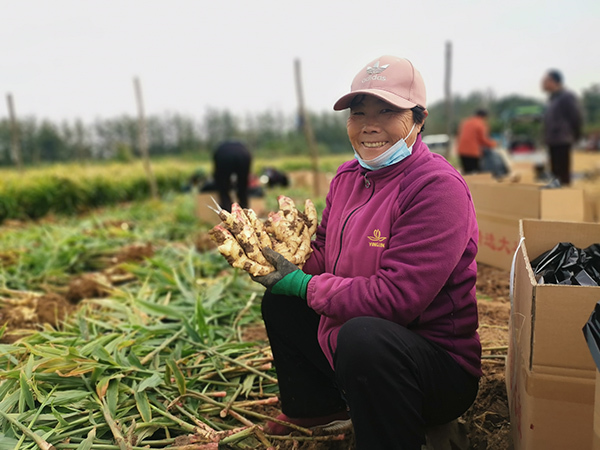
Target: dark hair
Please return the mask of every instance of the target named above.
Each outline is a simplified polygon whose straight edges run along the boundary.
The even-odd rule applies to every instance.
[[[480,108],[475,111],[475,115],[480,117],[484,118],[488,116],[488,111],[484,109]]]
[[[355,96],[354,96],[351,101],[349,107],[351,108],[357,105],[362,102],[366,95],[364,94],[360,94]]]
[[[562,84],[563,82],[563,77],[562,73],[558,70],[554,69],[552,69],[547,72],[547,76],[558,84]]]
[[[418,105],[414,106],[416,107],[411,108],[414,123],[419,124],[423,124],[419,132],[419,134],[423,132],[425,129],[425,124],[424,124],[426,117],[425,112],[425,108],[422,107]]]

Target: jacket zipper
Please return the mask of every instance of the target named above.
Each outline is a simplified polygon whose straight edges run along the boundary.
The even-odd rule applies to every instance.
[[[335,275],[338,263],[341,256],[343,239],[345,228],[349,220],[354,213],[368,203],[371,199],[374,193],[374,186],[369,197],[363,204],[358,206],[352,211],[350,213],[345,220],[340,233],[340,246],[338,255],[336,259],[332,273]],[[369,188],[372,186],[372,182],[368,179],[366,171],[364,177],[364,182],[365,188]]]

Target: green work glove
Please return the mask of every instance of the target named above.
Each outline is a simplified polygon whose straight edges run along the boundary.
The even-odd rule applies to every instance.
[[[250,276],[253,280],[261,284],[275,294],[302,297],[300,298],[306,299],[307,286],[312,276],[304,273],[295,265],[287,260],[284,256],[269,248],[264,248],[262,252],[268,262],[272,264],[276,270],[268,275],[256,277]]]

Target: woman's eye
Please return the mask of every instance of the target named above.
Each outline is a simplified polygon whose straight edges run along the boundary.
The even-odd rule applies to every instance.
[[[364,113],[360,111],[352,111],[351,114],[352,115],[354,116],[359,115],[364,115]]]

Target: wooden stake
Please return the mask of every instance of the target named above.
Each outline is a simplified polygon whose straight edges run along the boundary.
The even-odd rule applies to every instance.
[[[19,136],[19,130],[17,121],[16,116],[12,94],[8,93],[7,96],[7,103],[9,112],[11,135],[11,156],[13,161],[17,167],[19,171],[23,171],[22,162],[20,149]]]
[[[158,196],[158,190],[156,180],[152,170],[149,156],[147,132],[141,84],[138,77],[134,77],[134,86],[138,111],[138,143],[143,160],[144,167],[147,175],[150,186],[152,198],[157,200]]]
[[[446,131],[451,143],[452,137],[453,106],[452,104],[451,79],[452,63],[452,43],[447,40],[445,50],[445,74],[444,83],[445,101],[446,123]]]
[[[320,194],[319,177],[318,150],[310,120],[305,108],[304,103],[301,75],[301,64],[299,59],[295,59],[295,79],[299,110],[299,117],[302,122],[302,125],[305,137],[308,144],[311,157],[313,176],[313,190],[315,197]]]

